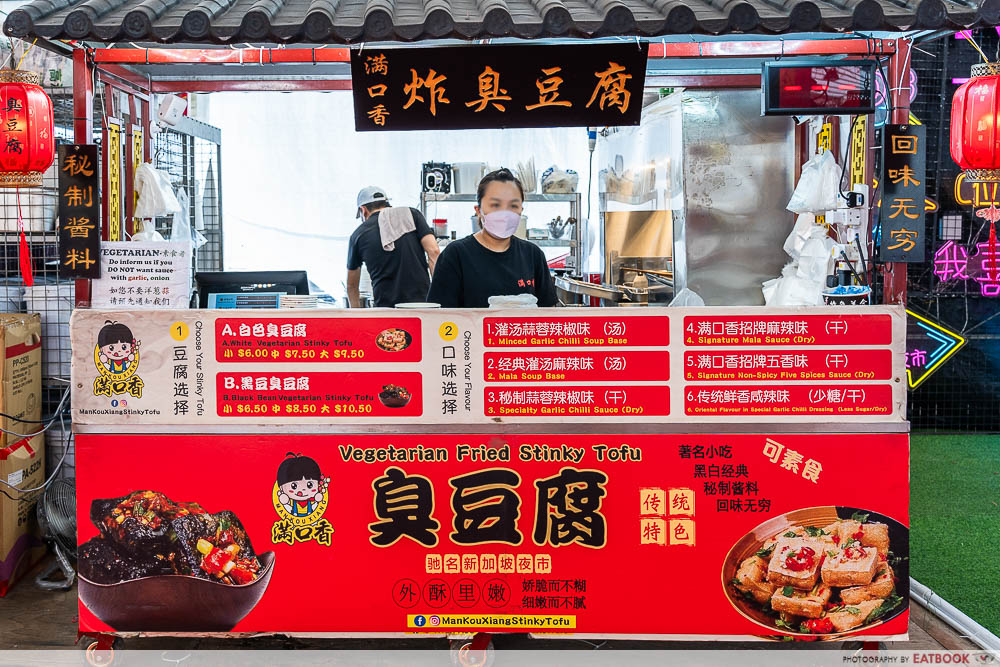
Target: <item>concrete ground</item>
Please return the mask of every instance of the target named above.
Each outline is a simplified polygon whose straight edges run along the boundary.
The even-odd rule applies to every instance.
[[[78,618],[76,588],[63,592],[42,591],[35,586],[33,573],[16,584],[0,604],[0,649],[41,650],[47,649],[72,648],[76,645]],[[122,648],[155,650],[176,649],[373,649],[445,649],[449,645],[442,639],[314,639],[280,636],[266,636],[249,638],[131,637],[124,640]],[[534,639],[522,634],[496,635],[493,642],[497,650],[558,649],[585,649],[598,647],[608,649],[686,649],[693,650],[761,648],[839,648],[835,643],[786,644],[767,642],[658,642],[631,640],[612,640],[601,642],[566,639]],[[911,605],[910,641],[889,644],[886,648],[902,650],[975,650],[976,646],[956,633],[914,601]]]

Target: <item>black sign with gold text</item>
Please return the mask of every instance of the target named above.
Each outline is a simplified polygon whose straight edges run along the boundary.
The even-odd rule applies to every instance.
[[[99,251],[101,236],[101,206],[99,184],[100,176],[96,145],[63,144],[58,147],[59,175],[58,183],[59,201],[59,272],[61,277],[94,279],[100,277]]]
[[[883,262],[923,262],[925,257],[925,220],[926,132],[924,126],[912,125],[885,125],[884,162],[882,177],[880,257]]]
[[[624,43],[578,46],[530,46],[512,45],[427,48],[351,49],[351,63],[356,129],[360,131],[638,125],[641,112],[648,44]]]

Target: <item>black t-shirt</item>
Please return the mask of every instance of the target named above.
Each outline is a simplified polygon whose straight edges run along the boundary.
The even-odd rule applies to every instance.
[[[424,301],[430,282],[426,255],[420,241],[423,237],[432,233],[420,211],[411,208],[416,230],[405,234],[395,241],[394,251],[386,252],[382,246],[378,221],[379,211],[375,212],[356,229],[350,238],[347,262],[347,269],[352,270],[360,269],[365,264],[371,277],[374,301],[376,307],[394,307],[397,303],[416,302]]]
[[[557,302],[554,281],[549,271],[544,254],[538,246],[513,236],[510,247],[502,252],[489,251],[471,235],[447,245],[438,259],[427,300],[445,307],[487,308],[489,296],[529,293],[536,296],[540,307],[554,306]]]

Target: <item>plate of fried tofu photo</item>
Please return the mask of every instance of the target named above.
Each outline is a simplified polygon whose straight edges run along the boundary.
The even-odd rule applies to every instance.
[[[901,614],[909,607],[909,537],[907,527],[895,519],[872,511],[852,507],[826,506],[800,509],[769,519],[740,540],[730,551],[723,565],[722,580],[727,597],[741,615],[771,631],[767,638],[835,640],[875,627]]]

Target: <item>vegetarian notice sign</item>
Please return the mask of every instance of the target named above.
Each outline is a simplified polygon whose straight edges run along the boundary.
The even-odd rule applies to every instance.
[[[92,281],[92,307],[99,308],[142,309],[184,308],[189,304],[191,292],[192,247],[190,243],[178,242],[118,242],[104,242],[100,250],[102,278]]]
[[[908,447],[906,434],[626,434],[604,431],[583,435],[507,435],[382,434],[151,435],[81,434],[77,437],[80,626],[83,631],[347,633],[420,633],[511,632],[793,637],[798,640],[906,634],[908,616]],[[156,466],[134,452],[170,452]]]
[[[747,422],[827,423],[831,422],[901,423],[905,420],[904,316],[901,307],[840,307],[803,310],[759,309],[760,314],[725,308],[681,309],[612,315],[551,309],[532,311],[434,311],[396,316],[390,312],[318,311],[238,314],[191,310],[143,312],[81,310],[73,314],[74,423],[87,425],[328,424],[521,424],[574,421],[582,423],[650,423]]]

